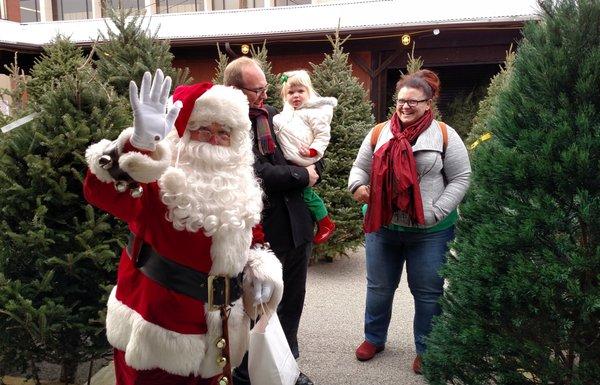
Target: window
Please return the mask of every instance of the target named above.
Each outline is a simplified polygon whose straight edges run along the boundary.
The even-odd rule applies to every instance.
[[[92,0],[53,0],[52,3],[53,8],[54,20],[71,20],[88,19],[92,18]]]
[[[35,22],[40,21],[40,11],[39,0],[20,0],[20,12],[21,22]]]
[[[123,9],[127,11],[143,11],[145,8],[145,0],[102,0],[102,11],[103,17],[106,17],[106,13],[105,9]]]
[[[212,0],[212,10],[225,10],[247,8],[255,8],[264,7],[264,0]]]
[[[204,0],[157,0],[157,13],[170,13],[189,12],[204,11]]]
[[[289,6],[298,5],[311,4],[311,0],[275,0],[274,5],[275,6]]]
[[[103,3],[108,7],[115,9],[130,9],[139,10],[144,8],[144,0],[103,0]]]

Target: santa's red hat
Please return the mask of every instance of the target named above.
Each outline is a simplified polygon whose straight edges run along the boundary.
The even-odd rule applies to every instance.
[[[194,108],[196,100],[209,89],[214,85],[208,81],[191,85],[181,85],[176,88],[173,94],[173,102],[181,101],[183,105],[175,122],[175,126],[180,137],[183,136],[191,114]]]
[[[247,98],[241,90],[229,86],[215,85],[208,90],[196,99],[194,108],[189,116],[188,124],[197,127],[204,127],[208,126],[212,123],[218,123],[226,127],[231,131],[233,136],[237,136],[240,133],[249,133],[251,127],[251,123],[249,119],[249,104]]]

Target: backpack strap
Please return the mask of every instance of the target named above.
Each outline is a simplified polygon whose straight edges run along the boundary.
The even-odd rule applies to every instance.
[[[440,121],[439,124],[442,135],[443,141],[443,147],[441,156],[443,161],[445,159],[445,155],[448,143],[448,136],[447,125],[443,122]]]
[[[441,172],[444,180],[444,185],[448,184],[443,165],[445,158],[446,151],[448,143],[448,137],[447,126],[444,122],[438,121],[443,140],[443,146],[441,156],[442,164],[442,168]]]
[[[388,121],[377,124],[373,129],[371,135],[371,142],[370,140],[371,146],[373,152],[375,148],[381,131],[387,122]]]

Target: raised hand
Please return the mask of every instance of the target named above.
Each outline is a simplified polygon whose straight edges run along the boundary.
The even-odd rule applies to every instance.
[[[162,71],[158,68],[152,81],[152,75],[146,71],[143,77],[138,96],[138,88],[135,82],[131,81],[129,86],[130,102],[132,107],[134,118],[134,132],[130,141],[137,148],[152,151],[156,149],[156,144],[162,140],[172,128],[182,106],[181,102],[177,102],[166,112],[167,99],[171,88],[171,79],[168,75],[165,79]]]

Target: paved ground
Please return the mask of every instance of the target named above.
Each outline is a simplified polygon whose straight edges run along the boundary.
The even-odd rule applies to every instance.
[[[410,368],[415,355],[412,330],[413,302],[404,277],[395,297],[392,321],[385,350],[369,362],[359,362],[354,355],[355,348],[363,341],[363,324],[366,287],[364,249],[332,263],[319,263],[309,267],[308,290],[299,336],[301,355],[299,362],[300,368],[318,385],[424,385],[428,383],[422,377],[414,374]]]
[[[386,349],[369,362],[360,362],[355,359],[354,350],[363,340],[363,317],[366,287],[364,253],[362,249],[347,258],[343,258],[332,263],[318,263],[309,267],[308,290],[299,336],[301,355],[299,362],[300,368],[318,385],[427,385],[426,381],[412,372],[411,365],[415,353],[412,332],[413,303],[404,278],[395,298],[393,316]],[[96,374],[91,385],[114,385],[113,369],[109,366]]]

